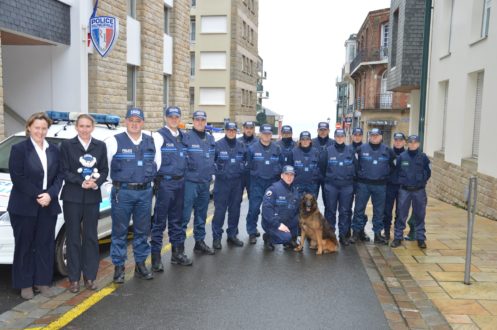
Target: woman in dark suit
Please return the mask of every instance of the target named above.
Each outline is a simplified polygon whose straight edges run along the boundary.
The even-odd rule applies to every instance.
[[[59,151],[56,145],[49,143],[45,138],[51,121],[44,112],[32,114],[26,124],[26,131],[27,139],[13,146],[10,153],[9,166],[10,174],[13,185],[7,209],[9,213],[15,239],[15,245],[14,260],[12,268],[12,276],[13,288],[21,288],[21,296],[25,299],[33,298],[33,286],[45,296],[49,297],[53,295],[50,286],[52,282],[55,247],[55,227],[58,214],[61,210],[58,200],[58,196],[62,183],[62,176],[59,170]]]
[[[99,262],[99,249],[97,231],[99,215],[99,204],[102,200],[100,186],[106,181],[108,174],[108,164],[106,147],[105,143],[96,139],[91,136],[95,126],[95,121],[90,115],[80,114],[77,119],[75,124],[78,135],[72,139],[63,141],[61,145],[61,166],[65,181],[61,196],[63,203],[64,214],[67,238],[67,253],[68,275],[70,283],[70,291],[74,293],[79,292],[80,288],[79,282],[82,272],[85,287],[90,290],[96,290],[97,287],[95,283]]]

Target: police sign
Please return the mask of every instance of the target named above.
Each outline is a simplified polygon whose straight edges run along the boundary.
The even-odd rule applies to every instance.
[[[99,54],[104,57],[110,52],[118,38],[119,32],[119,21],[117,17],[109,16],[92,16],[89,23],[90,27],[91,34],[91,38],[93,45]]]

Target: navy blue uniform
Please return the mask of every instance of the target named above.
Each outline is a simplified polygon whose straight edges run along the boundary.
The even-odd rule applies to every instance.
[[[317,137],[313,139],[312,140],[312,146],[320,151],[325,151],[328,147],[334,143],[333,139],[328,137],[323,139],[324,138]],[[319,183],[320,188],[321,186],[323,204],[326,206],[325,189],[325,184],[324,179],[325,178],[321,177]]]
[[[250,199],[250,171],[249,167],[246,167],[243,173],[242,178],[242,195],[245,188]],[[259,141],[258,140],[255,136],[250,137],[250,138],[244,135],[236,140],[242,143],[245,148],[246,152],[247,151],[249,146]]]
[[[283,159],[283,161],[285,165],[290,164],[289,161],[293,150],[296,146],[296,142],[294,141],[290,138],[289,137],[287,141],[283,139],[277,142],[277,143],[280,147],[282,153]]]
[[[257,231],[257,224],[261,205],[266,189],[278,179],[281,173],[283,162],[281,151],[279,146],[274,143],[270,143],[269,146],[264,146],[259,142],[252,144],[248,149],[247,159],[250,172],[250,189],[251,193],[249,199],[249,208],[246,221],[246,227],[249,235],[255,235]]]
[[[213,137],[207,133],[193,130],[185,133],[183,141],[187,148],[187,167],[185,177],[185,194],[183,214],[183,221],[182,244],[186,238],[186,229],[191,217],[192,209],[194,210],[194,235],[195,241],[203,241],[205,238],[205,225],[210,194],[209,189],[215,167],[214,163],[215,149],[215,142]]]
[[[227,233],[228,237],[235,237],[238,233],[238,225],[240,214],[240,207],[242,199],[242,176],[244,173],[246,165],[246,153],[244,145],[235,139],[230,140],[226,137],[216,142],[215,150],[215,163],[216,167],[215,174],[216,179],[214,185],[214,202],[215,208],[212,225],[213,235],[213,240],[220,240],[223,232],[223,228],[226,211],[228,211],[228,224]]]
[[[287,185],[283,180],[279,180],[271,185],[265,192],[262,204],[262,226],[264,230],[270,237],[271,243],[276,244],[284,244],[290,242],[292,238],[297,236],[298,232],[298,193],[293,190],[291,186]],[[289,227],[290,233],[277,230],[281,223]]]
[[[112,240],[110,252],[113,264],[117,266],[123,266],[127,257],[127,234],[131,216],[133,216],[133,228],[134,232],[133,243],[134,258],[136,263],[144,262],[150,253],[148,238],[150,231],[150,222],[152,198],[151,182],[156,175],[155,148],[153,140],[150,136],[142,134],[142,141],[136,146],[126,132],[115,135],[117,146],[117,152],[113,155],[110,166],[110,176],[113,182],[111,194]]]
[[[392,150],[383,144],[374,145],[370,143],[361,145],[357,150],[358,164],[357,176],[358,180],[355,201],[353,230],[359,232],[363,231],[366,224],[365,210],[369,199],[371,196],[373,207],[373,232],[379,235],[383,227],[383,219],[385,203],[386,187],[386,183],[394,164],[395,156]]]
[[[186,148],[182,141],[183,139],[183,133],[178,129],[178,136],[175,137],[168,128],[164,127],[157,131],[163,139],[163,143],[160,149],[161,157],[161,165],[158,171],[158,177],[159,187],[157,192],[154,215],[151,233],[151,248],[152,254],[161,252],[163,243],[163,233],[167,225],[168,228],[168,237],[173,248],[177,248],[182,242],[182,212],[184,204],[184,192],[185,188],[184,177],[186,166]]]
[[[294,166],[295,172],[295,178],[293,182],[293,186],[298,193],[300,198],[305,193],[311,193],[317,198],[319,190],[319,182],[321,178],[321,175],[319,167],[319,160],[320,154],[318,149],[310,147],[306,148],[302,148],[301,146],[297,146],[292,151],[292,153],[289,159],[289,164]]]
[[[425,187],[427,182],[431,176],[430,161],[426,155],[418,150],[414,151],[406,150],[398,157],[396,166],[398,170],[400,188],[398,200],[398,217],[395,222],[395,239],[403,239],[403,232],[406,226],[406,222],[411,204],[415,221],[416,239],[423,241],[426,239],[425,232],[425,218],[427,201],[427,197]]]
[[[384,232],[387,237],[390,237],[390,231],[392,223],[392,216],[394,204],[396,208],[395,214],[395,218],[398,218],[398,194],[400,186],[399,182],[398,169],[394,168],[391,173],[387,181],[385,207],[383,223],[384,223]],[[398,156],[405,151],[405,148],[398,149],[394,147],[393,150],[397,157]]]
[[[356,164],[355,151],[352,146],[335,143],[328,147],[322,155],[324,159],[324,168],[323,172],[325,184],[325,194],[327,201],[325,205],[325,218],[330,224],[332,228],[336,228],[336,213],[338,208],[339,216],[339,236],[345,236],[350,228],[350,206],[352,202],[353,194],[353,189],[354,179],[356,175]]]

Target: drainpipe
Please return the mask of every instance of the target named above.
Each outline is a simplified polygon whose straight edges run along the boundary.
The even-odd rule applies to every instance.
[[[425,9],[424,26],[423,43],[422,66],[420,89],[420,105],[419,124],[418,133],[420,140],[420,149],[423,150],[424,144],[425,122],[426,107],[427,89],[427,82],[429,59],[430,31],[432,8],[432,0],[425,0]]]

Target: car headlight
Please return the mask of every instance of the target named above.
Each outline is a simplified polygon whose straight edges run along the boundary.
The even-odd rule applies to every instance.
[[[0,225],[10,225],[10,217],[8,212],[4,211],[0,211]]]

